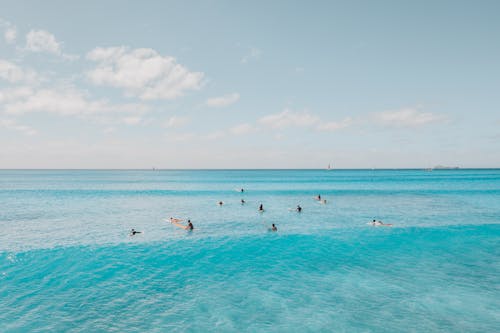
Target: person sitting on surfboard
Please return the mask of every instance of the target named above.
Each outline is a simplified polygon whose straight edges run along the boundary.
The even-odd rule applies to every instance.
[[[245,200],[243,199],[241,199],[241,203],[242,205],[245,204]]]
[[[171,221],[172,224],[182,229],[188,230],[191,231],[195,228],[194,227],[190,219],[187,220],[188,224],[189,225],[185,226],[177,222],[173,221]]]
[[[299,205],[297,205],[296,211],[300,213],[302,211],[302,207]]]
[[[260,204],[259,209],[257,209],[261,212],[263,212],[264,211],[263,204]]]
[[[318,201],[321,201],[321,196],[319,193],[317,197],[316,197]]]

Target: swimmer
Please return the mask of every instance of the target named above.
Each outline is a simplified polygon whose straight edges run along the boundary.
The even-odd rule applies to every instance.
[[[321,196],[319,193],[318,196],[315,198],[319,201],[321,201]]]
[[[278,231],[277,226],[276,228],[275,224],[272,224],[272,226],[271,231],[275,232]]]
[[[131,229],[130,234],[130,236],[134,236],[135,234],[142,233],[141,231],[136,231],[135,229]]]
[[[182,229],[188,230],[191,231],[195,228],[194,227],[190,219],[187,220],[188,224],[189,225],[185,226],[181,224],[176,222],[172,222],[172,224]]]
[[[374,219],[371,223],[372,226],[393,226],[393,224],[386,224],[381,221],[377,221]]]
[[[240,191],[242,194],[244,191],[244,189],[242,187]]]
[[[220,207],[221,206],[224,204],[223,201],[219,201],[218,203]]]
[[[259,212],[263,212],[264,211],[263,204],[260,204],[259,209],[258,208]]]
[[[299,213],[301,213],[302,209],[303,208],[299,205],[297,205],[296,211]]]
[[[245,204],[245,200],[243,199],[241,199],[241,204],[244,205]]]

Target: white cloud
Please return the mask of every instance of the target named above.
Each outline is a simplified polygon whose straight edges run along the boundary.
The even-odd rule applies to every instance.
[[[17,31],[15,27],[11,27],[7,28],[4,34],[5,41],[9,44],[11,44],[15,42],[17,35]]]
[[[399,110],[393,111],[386,111],[375,114],[375,119],[380,123],[387,126],[396,127],[417,127],[446,120],[446,117],[428,112],[423,112],[418,109],[420,108],[404,108]]]
[[[255,127],[250,124],[245,123],[233,127],[229,130],[231,134],[237,135],[241,135],[251,133],[257,130]]]
[[[176,127],[180,127],[188,123],[189,122],[189,118],[187,117],[172,116],[166,121],[165,126],[165,127],[169,128]]]
[[[190,90],[197,90],[201,88],[204,75],[202,72],[191,72],[183,66],[177,63],[175,58],[168,56],[162,56],[152,49],[141,48],[131,50],[125,47],[111,47],[107,48],[96,48],[87,54],[87,59],[97,62],[97,68],[86,73],[88,77],[95,85],[105,85],[125,89],[127,95],[136,96],[144,100],[163,99],[174,99],[183,95]]]
[[[0,79],[4,79],[11,83],[18,83],[22,82],[29,83],[34,83],[38,81],[38,77],[36,73],[32,70],[27,69],[23,69],[17,65],[11,62],[6,60],[0,59]]]
[[[334,131],[342,129],[349,127],[352,123],[352,118],[348,117],[339,122],[328,122],[322,123],[317,126],[317,130],[322,131]]]
[[[17,31],[16,27],[9,22],[4,20],[0,18],[0,27],[5,29],[4,36],[5,41],[9,44],[11,44],[15,42],[17,35]]]
[[[62,52],[61,43],[57,41],[54,35],[47,31],[43,30],[30,30],[26,36],[26,50],[33,52],[40,53],[47,53],[59,56],[67,60],[75,60],[79,58],[79,55],[68,54]]]
[[[254,47],[250,47],[249,50],[248,54],[244,55],[240,61],[241,63],[245,64],[253,60],[258,60],[260,57],[262,53],[263,52],[259,49]]]
[[[37,133],[38,132],[34,129],[28,126],[18,124],[15,120],[11,119],[1,119],[0,117],[0,127],[7,128],[5,129],[17,131],[29,136],[36,135]]]
[[[135,114],[144,112],[147,110],[146,106],[138,104],[124,104],[114,105],[105,100],[91,100],[82,92],[73,88],[63,87],[58,89],[44,89],[34,90],[28,94],[30,88],[24,88],[5,90],[0,90],[0,95],[2,98],[0,101],[0,106],[6,113],[14,115],[35,112],[41,112],[52,113],[66,116],[75,115],[97,115],[109,113],[131,113]]]
[[[26,36],[26,49],[33,52],[45,52],[60,55],[62,54],[60,44],[56,39],[54,35],[44,30],[31,30]]]
[[[222,107],[230,105],[235,103],[239,100],[240,96],[238,93],[233,93],[224,96],[211,98],[206,101],[206,105],[210,107]]]
[[[319,117],[312,115],[306,111],[300,112],[296,112],[286,109],[283,112],[276,114],[265,116],[259,119],[259,123],[272,128],[281,129],[289,127],[307,127],[315,124],[320,121]]]
[[[142,122],[142,117],[138,116],[130,116],[122,119],[123,123],[127,124],[128,125],[136,125]]]

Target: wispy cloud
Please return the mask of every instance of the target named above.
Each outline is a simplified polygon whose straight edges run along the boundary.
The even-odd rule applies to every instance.
[[[69,87],[36,89],[31,91],[29,87],[21,87],[16,89],[12,89],[0,90],[0,105],[6,114],[16,115],[28,113],[39,112],[52,113],[65,116],[78,115],[97,115],[109,113],[128,113],[135,114],[145,112],[147,107],[140,104],[113,104],[105,100],[92,100],[84,93],[78,89]]]
[[[2,19],[0,19],[0,28],[1,28],[5,29],[4,34],[4,38],[7,44],[12,44],[15,42],[17,35],[17,31],[16,27],[9,22]]]
[[[418,127],[433,123],[443,122],[447,119],[445,116],[436,114],[429,112],[424,112],[420,110],[420,107],[408,107],[393,111],[386,111],[375,114],[375,120],[379,123],[386,126],[395,127]]]
[[[234,135],[242,135],[254,132],[258,129],[256,127],[252,125],[247,123],[243,123],[243,124],[236,125],[229,129],[229,132]]]
[[[295,111],[288,109],[286,109],[279,113],[261,117],[258,121],[258,123],[266,127],[277,129],[285,129],[291,127],[296,127],[309,128],[318,131],[336,131],[350,127],[353,123],[352,118],[348,117],[340,121],[326,121],[318,116],[313,114],[306,110],[302,111]]]
[[[96,48],[87,54],[87,59],[97,62],[97,67],[86,74],[93,84],[124,88],[127,96],[136,96],[143,100],[166,99],[174,99],[183,95],[188,91],[201,89],[204,74],[200,72],[191,72],[185,67],[177,63],[176,59],[170,56],[162,56],[152,49],[143,48],[137,49],[131,49],[123,47]]]
[[[320,119],[316,116],[311,114],[307,111],[296,112],[289,109],[286,109],[280,113],[273,114],[260,118],[258,122],[261,124],[272,128],[281,129],[289,127],[307,127],[316,124]]]
[[[0,127],[5,128],[9,130],[12,130],[20,132],[26,135],[31,136],[37,134],[36,130],[29,126],[23,125],[18,124],[16,120],[12,119],[4,118],[5,119],[0,118]]]
[[[335,131],[349,127],[353,122],[352,118],[348,117],[346,119],[345,117],[342,121],[336,122],[329,122],[321,123],[317,126],[317,130],[322,131]]]
[[[260,59],[262,52],[261,50],[255,47],[249,47],[248,49],[248,53],[241,58],[240,62],[243,64],[245,64],[251,61],[257,60]]]
[[[188,123],[190,119],[187,117],[171,116],[166,122],[164,126],[167,128],[175,128],[180,127]]]
[[[210,98],[206,101],[206,105],[210,107],[222,107],[230,105],[235,103],[239,100],[240,96],[238,93],[234,93],[219,97]]]

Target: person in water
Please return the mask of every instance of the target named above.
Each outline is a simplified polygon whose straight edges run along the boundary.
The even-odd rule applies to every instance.
[[[393,226],[393,224],[386,224],[381,221],[377,221],[374,219],[371,223],[372,226]]]
[[[318,194],[317,199],[319,201],[321,201],[321,196],[322,195]]]
[[[263,204],[260,204],[259,209],[260,212],[263,212],[264,211]]]
[[[136,231],[135,229],[131,229],[130,234],[130,236],[134,236],[136,234],[141,233],[141,231]]]
[[[219,203],[219,206],[222,206],[224,204],[223,201],[219,201],[218,205]]]
[[[299,205],[297,205],[296,211],[299,213],[302,211],[302,207]]]
[[[195,228],[194,227],[190,219],[187,220],[188,224],[189,225],[185,226],[177,222],[171,221],[172,224],[182,229],[188,230],[191,231]]]
[[[278,231],[277,226],[276,228],[275,224],[272,224],[272,226],[271,231],[275,232]]]
[[[241,203],[242,205],[245,204],[245,200],[243,199],[241,199]]]
[[[244,191],[244,189],[242,187],[240,191],[242,194]]]

